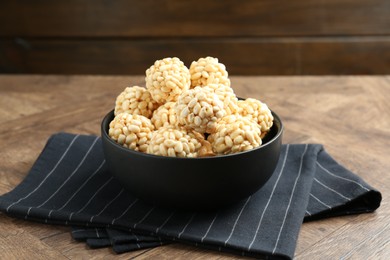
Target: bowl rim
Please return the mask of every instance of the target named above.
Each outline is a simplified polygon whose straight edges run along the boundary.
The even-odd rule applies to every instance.
[[[272,110],[270,109],[274,119],[276,118],[280,125],[279,129],[273,138],[264,144],[260,145],[260,146],[253,149],[232,154],[223,155],[219,155],[206,157],[179,157],[163,156],[151,154],[146,153],[133,150],[120,145],[113,140],[108,134],[108,129],[105,129],[104,125],[105,125],[111,115],[114,115],[114,109],[113,109],[105,115],[101,123],[101,132],[105,139],[106,139],[112,144],[116,147],[122,150],[131,154],[164,160],[210,160],[220,158],[227,158],[235,156],[239,156],[247,154],[263,148],[269,145],[277,140],[282,134],[284,130],[284,126],[278,114],[277,114]],[[109,126],[110,121],[106,124]]]

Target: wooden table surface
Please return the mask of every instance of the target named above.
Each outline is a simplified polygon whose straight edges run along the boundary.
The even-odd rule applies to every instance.
[[[374,213],[340,217],[302,224],[295,255],[297,259],[338,259],[344,256],[348,259],[390,259],[390,206],[388,202],[390,195],[390,76],[349,76],[337,77],[327,76],[325,77],[231,77],[233,89],[239,97],[253,97],[263,101],[282,118],[285,125],[283,143],[321,143],[336,160],[360,176],[383,193],[382,206]],[[128,85],[144,85],[144,76],[63,76],[1,75],[0,83],[0,194],[10,191],[21,182],[43,148],[49,136],[56,132],[62,131],[87,134],[98,134],[102,117],[113,107],[116,96]],[[219,258],[236,259],[238,256],[194,248],[186,245],[174,244],[117,255],[108,248],[94,250],[87,248],[85,244],[72,240],[69,227],[45,225],[14,219],[0,213],[0,259],[109,259],[150,258],[215,259]]]

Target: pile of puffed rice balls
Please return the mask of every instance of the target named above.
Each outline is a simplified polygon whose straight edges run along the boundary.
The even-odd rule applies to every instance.
[[[115,117],[109,124],[109,136],[119,144],[133,150],[155,155],[175,157],[204,157],[231,154],[249,150],[261,146],[263,138],[269,131],[273,124],[273,117],[270,110],[265,103],[253,98],[238,100],[232,88],[225,65],[219,62],[218,58],[206,57],[193,61],[189,70],[179,58],[175,57],[158,60],[147,70],[145,79],[146,87],[134,86],[125,88],[123,92],[117,96],[114,113]]]

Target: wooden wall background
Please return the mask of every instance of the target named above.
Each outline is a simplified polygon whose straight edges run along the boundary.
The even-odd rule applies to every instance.
[[[206,0],[69,0],[65,1],[41,0],[0,0],[0,73],[101,74],[142,74],[157,59],[170,56],[177,56],[189,66],[191,61],[208,55],[218,57],[227,67],[230,75],[313,75],[336,74],[390,74],[390,1],[386,0]]]

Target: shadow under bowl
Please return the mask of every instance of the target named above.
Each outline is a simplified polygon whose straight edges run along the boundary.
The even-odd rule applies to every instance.
[[[129,193],[146,202],[159,207],[166,207],[190,210],[208,210],[230,205],[246,198],[254,193],[262,187],[272,175],[279,159],[282,141],[283,125],[278,115],[273,112],[274,120],[273,126],[265,137],[261,146],[251,150],[234,154],[197,158],[183,158],[159,156],[143,153],[129,149],[120,145],[110,138],[108,134],[109,125],[114,117],[114,111],[110,111],[104,118],[101,125],[101,130],[103,149],[109,171]]]

